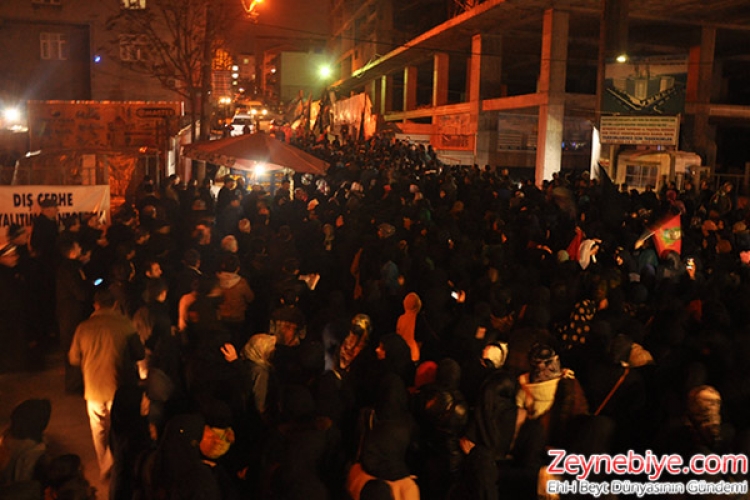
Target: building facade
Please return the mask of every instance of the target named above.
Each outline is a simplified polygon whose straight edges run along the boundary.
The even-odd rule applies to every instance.
[[[391,123],[408,133],[429,135],[433,147],[464,162],[506,167],[533,166],[538,184],[565,165],[587,164],[603,115],[631,115],[630,110],[610,110],[604,106],[608,74],[618,55],[625,55],[639,78],[648,80],[656,60],[675,59],[684,61],[684,84],[674,84],[673,74],[651,96],[648,83],[633,96],[619,100],[657,116],[667,114],[660,106],[667,98],[681,93],[685,101],[679,112],[669,111],[680,120],[677,142],[663,147],[696,151],[705,164],[720,169],[742,168],[750,159],[750,149],[736,148],[735,140],[750,129],[750,5],[740,0],[731,0],[717,5],[680,0],[571,0],[566,2],[489,0],[472,4],[414,2],[420,8],[444,9],[445,20],[418,34],[395,29],[399,26],[409,29],[391,0],[334,0],[332,9],[333,33],[330,47],[338,56],[338,81],[334,84],[340,95],[367,92],[382,123]],[[601,161],[613,161],[623,144],[601,144]]]
[[[164,88],[157,80],[131,70],[122,62],[135,61],[145,54],[144,39],[133,33],[117,33],[107,28],[107,20],[124,8],[143,9],[147,7],[145,0],[105,0],[94,2],[83,0],[4,0],[0,5],[0,23],[3,35],[0,39],[0,88],[4,89],[3,101],[24,102],[30,100],[176,100],[176,94]]]

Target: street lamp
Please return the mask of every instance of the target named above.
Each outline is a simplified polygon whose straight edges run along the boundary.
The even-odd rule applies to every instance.
[[[241,0],[242,6],[248,16],[249,17],[254,20],[258,16],[258,12],[254,9],[264,0]]]
[[[331,77],[332,73],[332,68],[328,65],[324,65],[319,68],[319,74],[322,79],[327,80]]]

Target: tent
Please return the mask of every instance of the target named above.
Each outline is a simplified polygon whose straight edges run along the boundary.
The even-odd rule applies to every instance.
[[[296,147],[281,141],[270,135],[263,133],[255,133],[209,141],[204,141],[186,145],[183,150],[183,155],[191,159],[205,161],[230,168],[240,170],[251,171],[260,166],[268,170],[288,169],[299,173],[323,175],[329,165],[324,161]]]

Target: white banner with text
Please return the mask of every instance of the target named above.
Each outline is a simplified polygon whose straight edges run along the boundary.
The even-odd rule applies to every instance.
[[[16,186],[0,186],[0,227],[4,228],[13,224],[30,227],[40,212],[40,202],[47,199],[52,199],[58,204],[58,222],[71,215],[94,214],[103,224],[108,224],[110,220],[110,187],[106,185],[80,186],[42,186],[18,185]]]

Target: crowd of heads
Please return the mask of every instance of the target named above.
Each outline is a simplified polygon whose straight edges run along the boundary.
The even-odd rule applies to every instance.
[[[383,498],[384,492],[411,491],[401,480],[413,475],[425,498],[454,497],[488,484],[485,499],[507,490],[529,499],[549,445],[605,452],[654,449],[666,452],[748,452],[748,377],[743,365],[750,350],[750,322],[746,305],[750,297],[750,211],[734,190],[691,181],[641,192],[589,178],[588,173],[560,172],[542,186],[490,166],[442,164],[432,149],[379,135],[367,140],[321,141],[312,136],[290,138],[292,143],[330,163],[326,175],[293,174],[273,194],[229,175],[214,198],[209,183],[183,182],[175,175],[161,188],[146,178],[132,203],[118,208],[108,228],[71,225],[90,277],[102,277],[129,315],[150,306],[152,326],[165,319],[168,328],[141,335],[151,357],[144,385],[155,411],[149,421],[159,477],[150,488],[195,487],[202,477],[222,499],[233,489],[300,499],[302,482],[321,498]],[[681,222],[681,252],[658,254],[650,234],[662,220],[677,215]],[[365,475],[356,489],[343,481],[353,461]],[[198,472],[201,459],[222,466],[209,474]],[[58,249],[69,258],[73,248],[63,240]],[[516,426],[522,410],[529,425]]]

